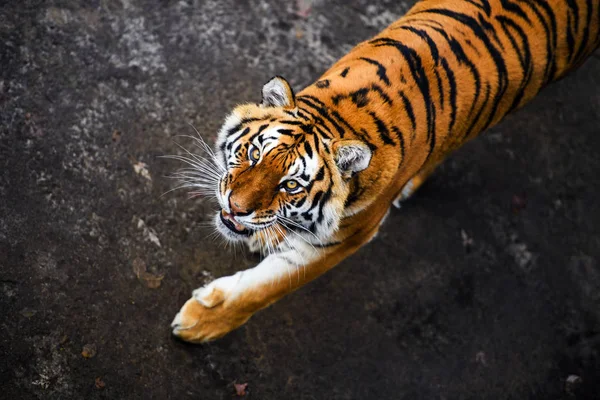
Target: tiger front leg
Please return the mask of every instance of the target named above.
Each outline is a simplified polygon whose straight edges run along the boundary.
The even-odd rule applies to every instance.
[[[381,216],[373,220],[372,228],[362,230],[360,234],[353,234],[350,240],[317,252],[311,245],[303,250],[291,250],[270,255],[255,267],[214,281],[202,288],[195,290],[192,297],[183,306],[172,323],[173,334],[186,341],[197,343],[205,342],[219,338],[242,325],[255,313],[319,276],[330,269],[370,240],[376,233]]]
[[[173,334],[186,341],[197,343],[205,342],[219,338],[242,325],[256,312],[266,307],[281,297],[304,283],[304,267],[300,265],[304,256],[295,250],[271,255],[254,268],[239,272],[231,276],[223,277],[215,280],[204,287],[194,290],[192,297],[185,303],[171,324]]]

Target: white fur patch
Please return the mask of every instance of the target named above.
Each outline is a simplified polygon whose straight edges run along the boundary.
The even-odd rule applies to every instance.
[[[241,273],[238,273],[232,276],[228,276],[217,279],[205,286],[197,289],[193,291],[192,296],[200,303],[204,306],[208,308],[218,305],[210,302],[210,296],[215,289],[221,290],[225,297],[229,297],[241,276],[237,276]]]
[[[402,200],[405,200],[409,198],[413,193],[414,183],[412,178],[403,188],[401,192]]]
[[[219,305],[211,303],[210,296],[215,289],[222,291],[225,299],[231,300],[242,294],[246,291],[258,288],[266,284],[270,284],[284,280],[289,280],[291,285],[293,279],[300,279],[303,270],[303,266],[315,260],[317,256],[317,252],[310,247],[306,246],[299,246],[296,249],[270,255],[255,267],[250,269],[238,272],[233,275],[220,278],[215,280],[204,287],[197,289],[193,291],[193,298],[206,307],[210,308]],[[178,326],[181,322],[181,318],[178,313],[171,326]]]
[[[289,97],[288,87],[287,83],[280,78],[276,77],[267,82],[263,87],[262,92],[262,105],[266,107],[292,107],[294,104],[294,99]]]
[[[401,203],[409,198],[413,195],[414,191],[414,184],[413,179],[410,179],[405,185],[402,189],[400,193],[397,197],[393,202],[393,204],[397,209],[401,208]]]
[[[337,149],[336,158],[336,162],[341,171],[359,172],[367,168],[370,162],[372,154],[368,146],[357,141],[352,141],[352,144],[342,145]]]

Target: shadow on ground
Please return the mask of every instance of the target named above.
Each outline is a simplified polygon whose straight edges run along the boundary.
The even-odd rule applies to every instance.
[[[275,74],[285,75],[299,90],[357,42],[372,35],[408,9],[408,3],[383,1],[316,1],[304,14],[285,1],[23,1],[0,5],[0,387],[4,398],[229,399],[234,396],[233,382],[248,383],[246,399],[586,399],[600,393],[600,201],[600,60],[597,54],[570,77],[544,90],[535,101],[453,156],[405,208],[393,211],[377,239],[330,273],[260,314],[226,339],[207,346],[188,346],[170,338],[169,323],[192,289],[205,282],[257,262],[241,250],[232,251],[207,238],[211,206],[174,192],[162,196],[174,183],[163,177],[180,166],[157,156],[181,151],[173,142],[176,135],[191,134],[191,122],[211,141],[225,114],[237,102],[257,100],[262,83]]]

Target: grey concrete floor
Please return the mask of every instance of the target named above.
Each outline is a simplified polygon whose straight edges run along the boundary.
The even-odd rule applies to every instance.
[[[257,260],[240,249],[228,249],[207,237],[212,206],[174,192],[162,196],[174,183],[164,177],[180,165],[157,156],[180,152],[173,139],[186,145],[192,122],[210,141],[230,108],[238,102],[258,100],[261,85],[276,73],[285,76],[299,90],[353,45],[377,32],[406,11],[410,1],[316,1],[308,12],[298,15],[295,1],[258,1],[26,0],[0,3],[0,397],[8,399],[229,399],[236,396],[233,383],[248,383],[246,399],[600,399],[600,57],[598,53],[569,77],[544,90],[537,99],[455,154],[404,208],[393,211],[377,239],[322,278],[255,316],[247,325],[215,344],[191,347],[170,337],[169,323],[192,289],[213,278],[253,265]],[[138,279],[135,273],[144,268],[155,280]]]

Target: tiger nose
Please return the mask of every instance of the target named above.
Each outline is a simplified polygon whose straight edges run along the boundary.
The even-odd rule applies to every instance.
[[[231,214],[235,216],[245,216],[250,215],[253,211],[241,206],[234,200],[230,197],[229,203],[230,207]]]

